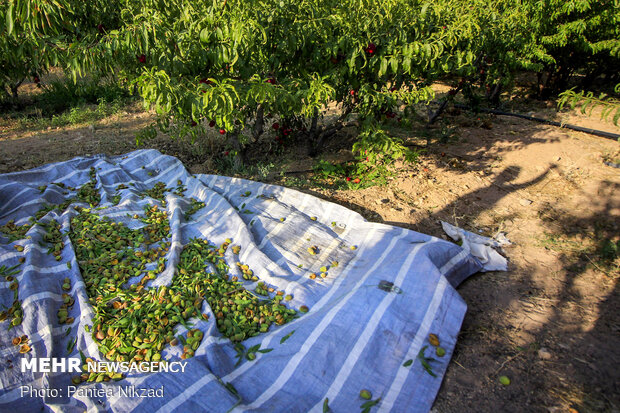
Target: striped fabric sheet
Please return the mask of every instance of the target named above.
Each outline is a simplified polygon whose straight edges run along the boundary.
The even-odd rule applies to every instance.
[[[93,358],[103,360],[85,326],[92,324],[93,314],[68,237],[60,264],[38,244],[44,231],[36,225],[29,230],[30,239],[11,242],[0,233],[0,265],[11,266],[26,258],[17,277],[24,315],[22,325],[7,333],[8,321],[0,322],[0,411],[34,411],[42,408],[57,411],[147,411],[151,412],[192,411],[322,412],[326,397],[332,412],[357,411],[364,401],[358,396],[361,389],[371,390],[374,399],[381,398],[371,411],[429,411],[451,356],[466,308],[454,285],[480,269],[480,263],[455,244],[398,227],[367,222],[356,212],[295,190],[223,176],[189,174],[177,159],[152,150],[140,150],[122,156],[78,158],[25,171],[0,175],[0,226],[12,219],[22,225],[46,203],[61,203],[66,195],[52,181],[76,187],[87,183],[91,166],[97,169],[97,186],[105,208],[97,212],[120,222],[130,222],[126,215],[142,212],[144,204],[158,202],[135,195],[160,181],[173,188],[180,179],[187,188],[184,198],[171,193],[166,194],[172,234],[168,266],[150,285],[169,284],[183,244],[197,236],[219,245],[228,237],[243,248],[237,260],[249,264],[261,280],[294,296],[287,305],[297,308],[305,304],[311,311],[288,323],[245,341],[243,345],[274,349],[236,367],[236,353],[231,342],[220,335],[206,302],[202,311],[211,314],[209,321],[195,320],[195,326],[205,332],[205,339],[183,373],[131,374],[119,382],[81,385],[83,389],[104,389],[103,397],[85,393],[66,397],[72,374],[21,372],[21,357],[67,357],[67,342],[78,339],[70,357],[78,357],[78,350]],[[70,334],[65,338],[66,327],[58,325],[55,315],[61,301],[61,279],[70,277],[76,317]],[[416,356],[428,342],[428,333],[437,333],[447,354],[431,364],[435,377],[426,372]],[[163,389],[164,397],[123,397],[114,389],[131,385],[140,388]],[[24,356],[10,343],[14,335],[28,334],[33,351]],[[340,263],[325,280],[311,279],[307,276],[335,259]],[[181,217],[189,207],[188,196],[206,202],[189,223]],[[67,232],[73,211],[51,211],[43,220],[55,218]],[[14,298],[8,282],[0,279],[0,305],[10,307]],[[59,389],[59,396],[30,397],[21,387]],[[109,204],[118,184],[128,184],[117,207]],[[392,282],[402,293],[387,292],[377,287],[382,280]],[[163,359],[180,360],[178,349],[166,348]],[[315,257],[306,252],[309,245],[317,245],[320,251]],[[238,391],[238,397],[222,384],[229,383]],[[22,253],[13,249],[16,242],[25,247]],[[230,263],[236,261],[229,249],[226,258]],[[281,338],[292,332],[290,338],[281,344]],[[48,185],[42,193],[37,187]]]

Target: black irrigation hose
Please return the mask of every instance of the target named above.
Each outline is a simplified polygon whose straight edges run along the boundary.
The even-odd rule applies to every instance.
[[[455,103],[454,107],[461,109],[490,113],[498,115],[510,116],[524,119],[538,122],[550,125],[569,129],[594,135],[610,139],[620,140],[620,134],[617,134],[569,124],[565,124],[558,122],[545,119],[510,112],[506,112],[493,109],[479,108],[474,108],[464,105]]]

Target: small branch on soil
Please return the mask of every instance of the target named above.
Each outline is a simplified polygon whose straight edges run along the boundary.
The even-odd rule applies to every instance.
[[[611,278],[612,277],[610,273],[606,271],[601,268],[593,261],[589,255],[585,254],[584,254],[596,269],[597,269],[606,275]]]
[[[524,353],[522,352],[520,352],[510,357],[502,363],[498,369],[493,373],[493,375],[497,375],[504,367],[506,364],[512,361]]]
[[[577,357],[573,356],[574,359],[580,362],[585,364],[595,371],[599,371],[593,364],[587,361]]]
[[[453,362],[462,368],[466,370],[468,370],[467,368],[462,365],[456,360],[453,359],[452,361],[455,361]]]

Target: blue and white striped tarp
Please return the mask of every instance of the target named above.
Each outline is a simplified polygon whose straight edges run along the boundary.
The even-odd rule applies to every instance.
[[[130,411],[171,412],[200,411],[321,412],[326,398],[331,412],[358,411],[364,402],[358,393],[368,388],[377,402],[370,411],[428,411],[431,407],[452,353],[467,306],[453,287],[481,268],[478,261],[453,243],[394,226],[371,223],[349,209],[292,189],[222,176],[189,174],[177,159],[152,150],[139,150],[123,156],[78,158],[25,171],[0,175],[0,227],[10,220],[22,225],[46,204],[61,204],[67,196],[53,181],[77,188],[89,181],[89,169],[94,166],[102,209],[97,212],[118,222],[131,222],[129,215],[142,212],[145,204],[160,202],[136,195],[160,181],[173,188],[179,179],[188,188],[183,196],[166,193],[166,204],[172,235],[166,270],[147,286],[169,284],[182,246],[196,236],[220,245],[228,237],[243,248],[238,258],[227,250],[226,261],[247,263],[264,282],[295,297],[286,304],[296,309],[306,304],[311,310],[283,326],[272,326],[268,332],[246,340],[243,345],[274,349],[236,367],[235,346],[220,334],[206,301],[202,310],[211,316],[208,321],[195,320],[194,325],[206,335],[184,373],[131,374],[119,382],[82,384],[80,393],[67,396],[67,387],[71,385],[71,373],[34,373],[20,370],[20,358],[67,357],[67,343],[78,339],[70,357],[79,357],[79,350],[89,357],[104,360],[85,325],[92,325],[93,314],[67,232],[74,209],[50,211],[42,220],[56,219],[60,224],[66,246],[59,263],[39,244],[44,230],[37,224],[28,231],[30,238],[12,242],[0,232],[0,266],[10,267],[25,259],[16,276],[24,323],[8,331],[9,319],[0,323],[0,411]],[[59,325],[55,314],[61,302],[63,278],[70,277],[76,317],[69,335],[65,337],[66,326]],[[163,389],[163,397],[126,397],[114,389],[130,385],[140,389]],[[206,202],[189,223],[182,218],[190,197]],[[13,304],[13,292],[3,278],[0,282],[0,304],[4,310]],[[323,281],[307,276],[334,259],[340,262]],[[32,350],[24,355],[11,343],[12,337],[28,334]],[[436,359],[431,365],[435,378],[425,371],[417,355],[427,345],[426,356]],[[447,354],[438,358],[429,342],[429,333],[437,334]],[[166,360],[180,360],[180,350],[169,346],[161,353]],[[109,203],[119,184],[127,185],[117,206]],[[58,389],[58,395],[42,392],[24,394],[25,385],[29,389]],[[402,291],[386,291],[377,287],[383,279]],[[311,244],[319,247],[315,257],[306,252]],[[238,395],[228,390],[224,383],[231,383]],[[90,389],[104,389],[98,394],[84,391]],[[25,247],[22,252],[13,248],[16,243]],[[294,331],[283,344],[280,339]],[[247,289],[254,285],[246,280]]]

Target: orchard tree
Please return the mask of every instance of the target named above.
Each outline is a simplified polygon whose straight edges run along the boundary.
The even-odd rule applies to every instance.
[[[13,102],[17,101],[19,86],[27,79],[39,85],[42,76],[55,66],[68,69],[74,80],[85,73],[113,68],[106,64],[102,54],[96,52],[99,38],[106,33],[107,27],[113,27],[119,23],[120,8],[115,7],[116,3],[98,0],[88,2],[72,0],[63,1],[31,0],[0,0],[0,92],[11,97]]]
[[[158,126],[165,130],[175,129],[177,135],[201,136],[205,128],[215,128],[229,149],[243,157],[248,143],[257,141],[268,130],[282,140],[295,136],[306,141],[310,153],[314,154],[354,115],[366,125],[373,120],[394,116],[398,107],[433,100],[432,83],[440,79],[453,85],[450,100],[461,91],[469,100],[478,101],[482,91],[491,102],[498,103],[501,90],[511,84],[515,74],[525,70],[547,75],[546,85],[553,89],[561,88],[573,73],[582,73],[586,79],[617,77],[619,44],[618,0],[427,0],[298,0],[294,1],[234,0],[193,1],[179,0],[125,0],[121,2],[95,1],[0,0],[0,81],[4,90],[15,98],[19,84],[28,77],[36,82],[53,65],[64,67],[74,80],[87,74],[108,73],[126,87],[132,86],[158,115]]]
[[[40,77],[52,66],[59,63],[59,52],[57,46],[62,29],[65,10],[56,2],[7,0],[0,8],[0,82],[3,92],[11,96],[13,100],[17,100],[19,86],[28,78],[36,83],[40,83]]]
[[[181,133],[197,135],[201,128],[213,126],[242,154],[246,143],[257,140],[269,125],[283,135],[296,133],[306,137],[310,151],[315,154],[353,112],[364,120],[392,112],[399,104],[409,104],[432,99],[431,82],[447,75],[471,76],[478,72],[476,64],[481,54],[479,38],[482,29],[475,19],[480,10],[463,11],[463,2],[455,0],[423,3],[398,0],[374,1],[328,1],[308,0],[283,2],[247,1],[200,2],[133,0],[123,2],[118,29],[105,32],[96,47],[101,59],[116,62],[125,76],[136,84],[146,104],[156,109],[160,127],[167,128],[173,123]],[[332,123],[320,122],[329,103],[336,103],[337,115]]]
[[[620,81],[620,12],[620,0],[548,0],[530,2],[528,12],[533,32],[536,36],[541,52],[539,61],[544,66],[539,72],[539,93],[543,98],[568,88],[570,76],[577,74],[584,75],[580,87],[589,88],[595,79],[603,77],[608,85],[613,85]]]

